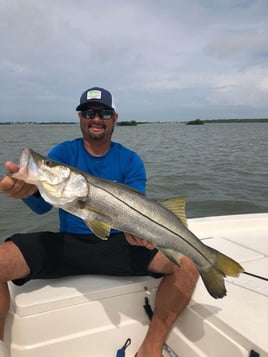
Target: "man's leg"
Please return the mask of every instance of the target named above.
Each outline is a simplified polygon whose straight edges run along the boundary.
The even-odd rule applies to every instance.
[[[161,357],[162,353],[163,345],[173,325],[177,318],[189,301],[195,287],[199,274],[194,264],[188,257],[182,257],[180,261],[182,268],[180,269],[169,261],[162,253],[158,252],[149,265],[149,270],[153,272],[161,272],[166,274],[163,278],[159,286],[156,296],[154,314],[149,326],[146,336],[138,352],[138,357]]]
[[[7,282],[11,280],[16,279],[22,278],[29,274],[29,267],[25,261],[23,256],[20,251],[14,243],[10,241],[0,244],[0,340],[3,339],[5,319],[9,309],[10,304],[10,300]]]

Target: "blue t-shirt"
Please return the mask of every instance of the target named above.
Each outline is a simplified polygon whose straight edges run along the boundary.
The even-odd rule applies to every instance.
[[[66,141],[54,147],[49,151],[48,156],[52,159],[69,165],[77,168],[92,175],[113,181],[125,184],[138,190],[145,194],[146,175],[144,166],[140,157],[134,152],[118,143],[112,142],[109,151],[103,156],[99,157],[95,157],[89,154],[84,147],[82,138],[71,141]],[[59,208],[60,231],[65,232],[83,234],[89,234],[91,232],[81,219]],[[35,213],[42,214],[51,209],[51,205],[45,202],[42,198],[38,198],[33,195],[23,200]]]

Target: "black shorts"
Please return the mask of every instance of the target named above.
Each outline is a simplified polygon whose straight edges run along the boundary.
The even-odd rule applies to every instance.
[[[158,278],[164,275],[148,272],[148,266],[151,261],[158,251],[157,249],[149,250],[144,247],[130,245],[125,238],[124,233],[117,233],[111,234],[108,240],[102,240],[93,235],[84,235],[64,233],[42,232],[37,233],[21,234],[16,234],[6,239],[12,241],[21,251],[30,269],[30,274],[23,279],[19,279],[12,281],[17,285],[22,285],[32,279],[52,279],[65,276],[87,274],[97,274],[121,276],[139,276],[150,275]]]

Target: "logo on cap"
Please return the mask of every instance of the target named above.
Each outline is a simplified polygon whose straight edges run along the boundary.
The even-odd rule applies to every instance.
[[[102,94],[100,90],[91,90],[87,92],[87,100],[96,99],[101,99]]]

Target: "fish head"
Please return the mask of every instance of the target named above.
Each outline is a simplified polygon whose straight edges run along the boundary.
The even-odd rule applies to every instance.
[[[15,178],[37,186],[43,198],[52,205],[60,207],[65,204],[70,203],[76,200],[86,198],[88,194],[88,187],[86,179],[78,170],[73,169],[67,165],[57,162],[38,153],[28,148],[24,148],[21,153],[20,158],[20,168],[18,172],[10,175]]]

